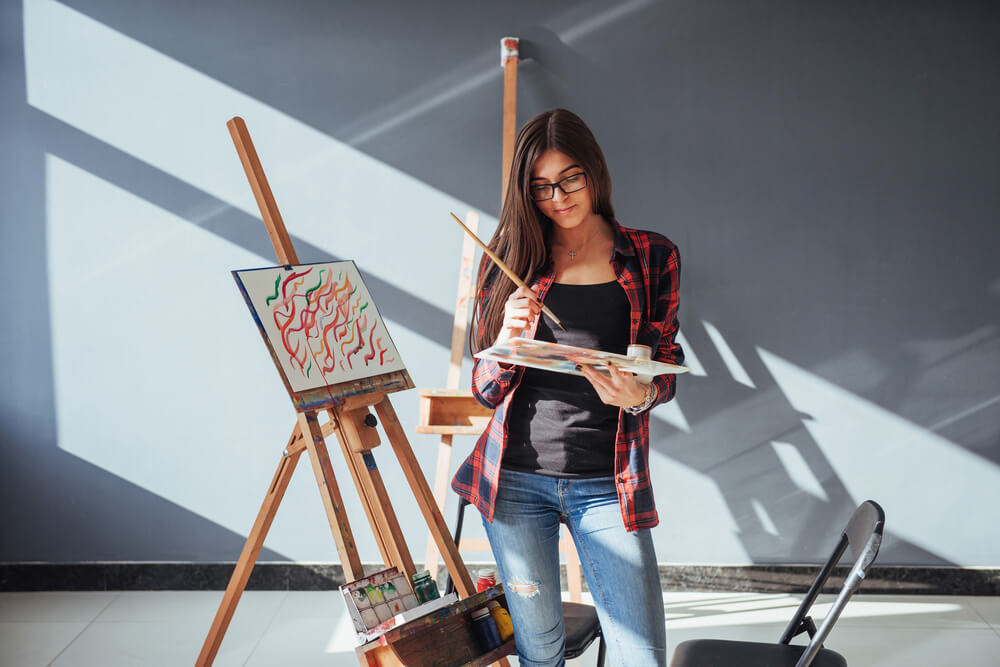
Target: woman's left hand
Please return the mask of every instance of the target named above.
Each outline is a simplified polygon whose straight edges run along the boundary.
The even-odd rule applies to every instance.
[[[642,404],[646,397],[646,385],[640,383],[632,373],[622,371],[609,364],[601,367],[610,374],[606,376],[592,367],[584,364],[577,367],[593,386],[602,402],[606,404],[626,408],[632,407]]]

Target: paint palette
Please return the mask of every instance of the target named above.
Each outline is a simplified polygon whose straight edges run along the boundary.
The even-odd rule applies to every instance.
[[[419,603],[408,577],[393,567],[344,585],[340,587],[356,630],[360,637],[367,637],[374,630],[394,619],[396,615],[417,607]]]
[[[611,365],[622,371],[634,373],[639,376],[650,377],[663,374],[677,374],[687,372],[687,367],[613,353],[524,338],[514,338],[483,350],[476,354],[477,358],[494,360],[500,362],[573,375],[583,375],[576,368],[577,364],[595,367],[599,372],[604,365]]]

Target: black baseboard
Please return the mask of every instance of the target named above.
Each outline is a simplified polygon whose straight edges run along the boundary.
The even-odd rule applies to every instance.
[[[821,569],[819,565],[759,565],[737,566],[660,565],[661,588],[665,591],[717,591],[771,593],[805,593]],[[869,569],[858,594],[964,595],[989,596],[1000,595],[1000,568],[966,568],[946,566],[874,566]],[[824,588],[823,593],[833,593],[839,590],[851,568],[836,567]]]
[[[141,562],[35,563],[0,563],[0,591],[94,591],[225,590],[236,563]],[[263,562],[256,564],[244,590],[333,590],[346,582],[340,564],[316,564]],[[381,569],[380,565],[372,567],[373,571]]]
[[[73,591],[224,590],[233,572],[235,563],[118,562],[65,563],[0,563],[0,592]],[[758,565],[738,566],[660,565],[661,585],[664,591],[715,591],[769,593],[800,593],[806,590],[820,568],[814,565]],[[883,566],[870,568],[860,594],[979,595],[1000,595],[1000,568],[921,567],[915,566]],[[340,565],[266,562],[255,565],[245,590],[291,590],[298,591],[333,590],[346,582]],[[848,569],[839,567],[834,573],[826,592],[836,591]],[[373,572],[382,568],[382,564],[365,564],[365,570]],[[479,563],[468,563],[469,570],[474,572]],[[443,567],[439,581],[444,578]]]

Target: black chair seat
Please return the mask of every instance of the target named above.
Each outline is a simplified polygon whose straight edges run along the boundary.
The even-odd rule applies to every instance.
[[[565,659],[575,658],[583,654],[589,646],[600,634],[600,626],[595,606],[570,602],[562,602],[566,638]]]
[[[700,639],[682,642],[675,651],[670,667],[795,667],[806,646],[738,641]],[[809,667],[846,667],[847,663],[841,655],[831,650],[823,648],[819,651]]]

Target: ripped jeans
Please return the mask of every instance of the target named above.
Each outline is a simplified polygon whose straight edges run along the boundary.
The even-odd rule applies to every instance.
[[[502,469],[493,523],[483,520],[514,624],[519,663],[522,667],[564,665],[565,635],[561,605],[558,545],[560,522],[566,523],[575,543],[608,648],[607,667],[654,667],[666,665],[665,617],[654,546],[648,528],[626,533],[613,478],[563,479]]]

